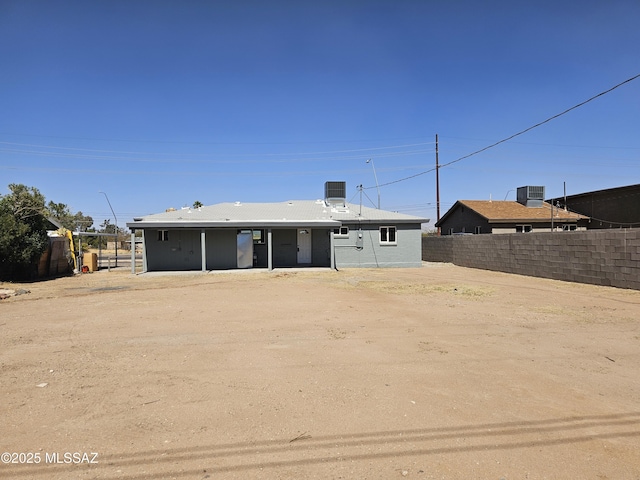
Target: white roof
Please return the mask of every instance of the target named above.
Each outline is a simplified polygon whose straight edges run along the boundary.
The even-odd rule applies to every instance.
[[[427,223],[429,219],[347,203],[329,206],[324,200],[296,200],[287,202],[271,203],[221,203],[196,209],[186,208],[150,215],[135,219],[126,225],[131,228],[190,227],[194,228],[215,227],[267,227],[298,226],[305,227],[319,226],[334,227],[342,224],[391,222],[396,223]]]

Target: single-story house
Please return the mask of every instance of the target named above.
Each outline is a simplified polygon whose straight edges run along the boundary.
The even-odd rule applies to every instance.
[[[328,188],[325,184],[325,199],[291,201],[276,203],[224,203],[196,208],[184,208],[138,218],[126,225],[132,232],[132,243],[136,231],[142,231],[143,271],[196,270],[202,271],[243,268],[272,268],[313,266],[338,268],[343,267],[421,267],[421,224],[430,221],[424,218],[347,203],[344,197],[344,186],[331,196],[327,195]],[[334,184],[343,182],[326,182]]]
[[[544,187],[518,187],[517,201],[506,201],[458,200],[435,225],[441,229],[441,235],[468,234],[478,234],[525,233],[537,231],[563,231],[586,230],[589,221],[589,217],[572,212],[543,201],[544,195]]]
[[[547,200],[555,205],[559,204],[574,212],[590,217],[591,221],[588,224],[588,229],[621,228],[640,228],[640,184],[625,186],[588,192]]]

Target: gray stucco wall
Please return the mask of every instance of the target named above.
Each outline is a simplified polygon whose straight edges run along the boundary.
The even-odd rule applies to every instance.
[[[327,229],[314,229],[312,232],[312,266],[323,266],[330,267],[330,231]]]
[[[337,267],[421,267],[421,232],[419,223],[414,225],[397,225],[397,241],[395,245],[381,245],[379,239],[379,226],[362,225],[362,248],[356,248],[359,225],[349,225],[349,238],[336,238],[334,242],[334,251]],[[179,270],[202,270],[201,229],[180,229],[168,230],[168,241],[158,241],[158,229],[145,229],[145,242],[148,271]],[[237,268],[237,229],[205,229],[206,247],[206,270]],[[272,229],[273,268],[298,266],[297,229]],[[330,230],[326,229],[311,229],[312,266],[331,266],[331,243]],[[254,245],[254,252],[257,256],[258,266],[267,267],[267,245]]]
[[[484,269],[568,281],[635,289],[640,290],[640,229],[618,229],[614,230],[593,230],[578,232],[537,233],[523,234],[425,237],[422,240],[422,258],[426,261],[453,263],[460,266]]]
[[[206,251],[207,269],[231,269],[237,267],[237,229],[205,229],[206,240],[205,241]]]
[[[397,225],[397,245],[381,245],[379,239],[379,225],[362,225],[362,249],[356,248],[359,225],[349,225],[349,238],[334,238],[336,268],[361,267],[365,268],[382,267],[421,267],[421,225]]]
[[[149,271],[170,270],[201,270],[201,259],[200,230],[169,230],[168,241],[158,241],[157,230],[152,229],[147,229],[144,236],[147,255],[147,268]]]

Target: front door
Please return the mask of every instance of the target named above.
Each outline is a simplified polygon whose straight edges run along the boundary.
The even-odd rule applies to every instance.
[[[310,264],[312,261],[311,238],[311,229],[298,229],[297,234],[297,264]]]

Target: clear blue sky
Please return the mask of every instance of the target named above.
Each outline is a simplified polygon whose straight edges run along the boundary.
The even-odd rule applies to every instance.
[[[0,194],[13,182],[36,187],[48,198],[94,217],[96,227],[112,215],[102,191],[107,193],[121,227],[131,218],[192,204],[197,200],[207,205],[222,202],[265,202],[321,198],[326,180],[346,180],[349,199],[359,202],[358,185],[366,186],[364,204],[377,203],[372,158],[380,185],[423,172],[435,167],[435,134],[439,134],[439,163],[445,164],[535,124],[640,73],[640,3],[636,1],[395,1],[58,1],[0,0]],[[515,188],[525,185],[545,185],[547,197],[562,195],[565,181],[568,194],[640,183],[640,78],[518,138],[440,170],[441,214],[458,199],[515,199]],[[434,171],[381,188],[382,208],[436,219]]]

